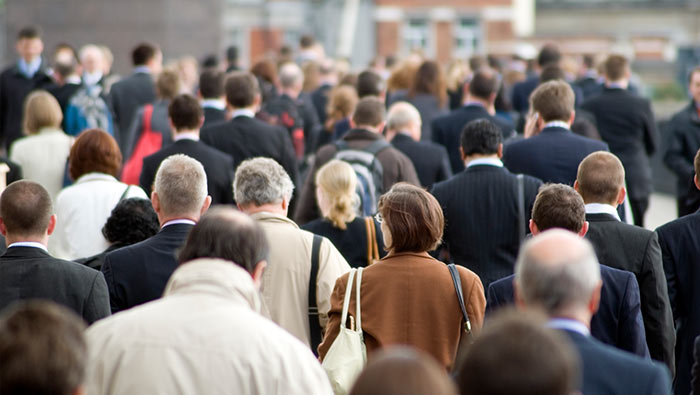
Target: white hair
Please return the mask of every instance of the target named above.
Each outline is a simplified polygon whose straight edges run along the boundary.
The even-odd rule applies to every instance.
[[[100,60],[104,60],[104,53],[101,48],[93,44],[89,44],[82,47],[79,52],[79,57],[81,64],[88,55],[92,55],[97,56]]]
[[[234,185],[234,197],[237,203],[241,205],[253,204],[259,206],[272,203],[273,204],[279,203],[286,199],[287,201],[291,200],[294,187],[292,180],[281,165],[274,160],[269,158],[259,157],[243,161],[238,167],[235,174]]]
[[[279,81],[282,88],[294,88],[299,86],[303,84],[304,75],[300,67],[294,63],[286,63],[280,67],[279,72]]]
[[[387,129],[393,131],[398,131],[407,127],[413,122],[421,123],[421,117],[419,111],[411,104],[407,102],[397,102],[390,107],[387,117]]]
[[[154,189],[158,196],[162,211],[168,216],[176,216],[198,214],[202,207],[207,196],[207,178],[202,164],[196,160],[184,154],[175,154],[167,158],[161,163],[155,176]]]

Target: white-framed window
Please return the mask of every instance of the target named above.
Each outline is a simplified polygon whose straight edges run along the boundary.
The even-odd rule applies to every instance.
[[[409,53],[413,51],[421,51],[428,54],[430,47],[430,24],[428,18],[409,18],[404,25],[402,36],[406,53]]]
[[[454,55],[463,58],[467,58],[479,52],[483,40],[482,35],[482,29],[478,19],[474,17],[461,17],[454,21],[455,24],[453,29],[454,35]]]

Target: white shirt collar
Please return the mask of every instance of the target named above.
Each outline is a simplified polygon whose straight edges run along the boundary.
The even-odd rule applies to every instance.
[[[93,173],[88,173],[78,178],[75,182],[75,184],[92,181],[118,181],[116,178],[110,175],[103,173],[95,172],[91,172]]]
[[[151,71],[149,67],[144,65],[140,65],[142,66],[137,66],[133,69],[133,73],[144,73],[151,74]]]
[[[214,108],[220,110],[225,110],[226,106],[225,102],[223,100],[219,99],[204,99],[206,100],[202,100],[201,104],[202,108]]]
[[[236,109],[238,110],[234,110],[232,114],[232,118],[238,117],[239,116],[243,116],[251,118],[255,118],[255,114],[254,111],[247,109]]]
[[[74,75],[70,75],[72,76],[67,77],[65,81],[66,84],[72,84],[77,85],[81,84],[81,80],[80,76]]]
[[[503,167],[503,163],[500,159],[492,158],[479,158],[470,161],[467,166],[467,168],[478,165],[486,165],[499,167]]]
[[[171,225],[182,224],[186,224],[193,225],[197,224],[193,221],[188,219],[176,219],[174,220],[168,221],[161,226],[161,229]]]
[[[183,133],[177,133],[175,134],[173,139],[174,141],[187,140],[199,141],[200,137],[198,133],[190,132],[187,132]]]
[[[578,321],[570,319],[564,318],[554,318],[549,320],[546,326],[553,329],[566,330],[578,333],[584,336],[590,336],[590,331],[588,327],[582,323]]]
[[[46,252],[48,252],[47,247],[44,245],[40,243],[36,242],[16,242],[9,245],[8,248],[15,247],[26,247],[39,248],[45,251]]]
[[[611,205],[607,204],[599,203],[591,203],[585,205],[585,210],[586,214],[598,214],[602,213],[604,214],[608,214],[614,217],[619,221],[621,221],[618,213],[616,208]]]
[[[546,123],[543,128],[556,127],[564,128],[565,129],[569,130],[570,128],[569,124],[563,121],[553,121]]]

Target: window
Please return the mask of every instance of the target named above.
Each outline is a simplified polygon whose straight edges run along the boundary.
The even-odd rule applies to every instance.
[[[481,28],[477,19],[475,18],[461,18],[456,21],[454,32],[455,43],[454,48],[454,55],[463,58],[467,58],[478,52],[482,40],[481,35]]]
[[[430,34],[428,21],[424,19],[413,18],[408,20],[404,28],[403,35],[405,49],[409,52],[417,50],[426,51],[429,49],[429,34]]]

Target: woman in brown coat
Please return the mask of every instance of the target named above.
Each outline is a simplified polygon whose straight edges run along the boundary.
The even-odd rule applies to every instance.
[[[380,222],[388,255],[377,263],[366,268],[362,274],[361,289],[362,327],[369,360],[377,349],[396,344],[410,345],[431,355],[446,369],[451,369],[463,329],[462,315],[449,270],[443,263],[432,258],[427,252],[436,248],[442,237],[444,222],[442,211],[436,199],[426,191],[405,183],[400,183],[393,186],[391,190],[380,198],[377,218]],[[467,311],[473,330],[479,330],[483,323],[485,300],[482,283],[476,274],[463,267],[458,267]],[[331,308],[323,342],[319,347],[319,355],[322,360],[339,332],[340,319],[348,276],[347,273],[338,279],[331,297]],[[349,310],[351,316],[355,311],[354,291]]]

